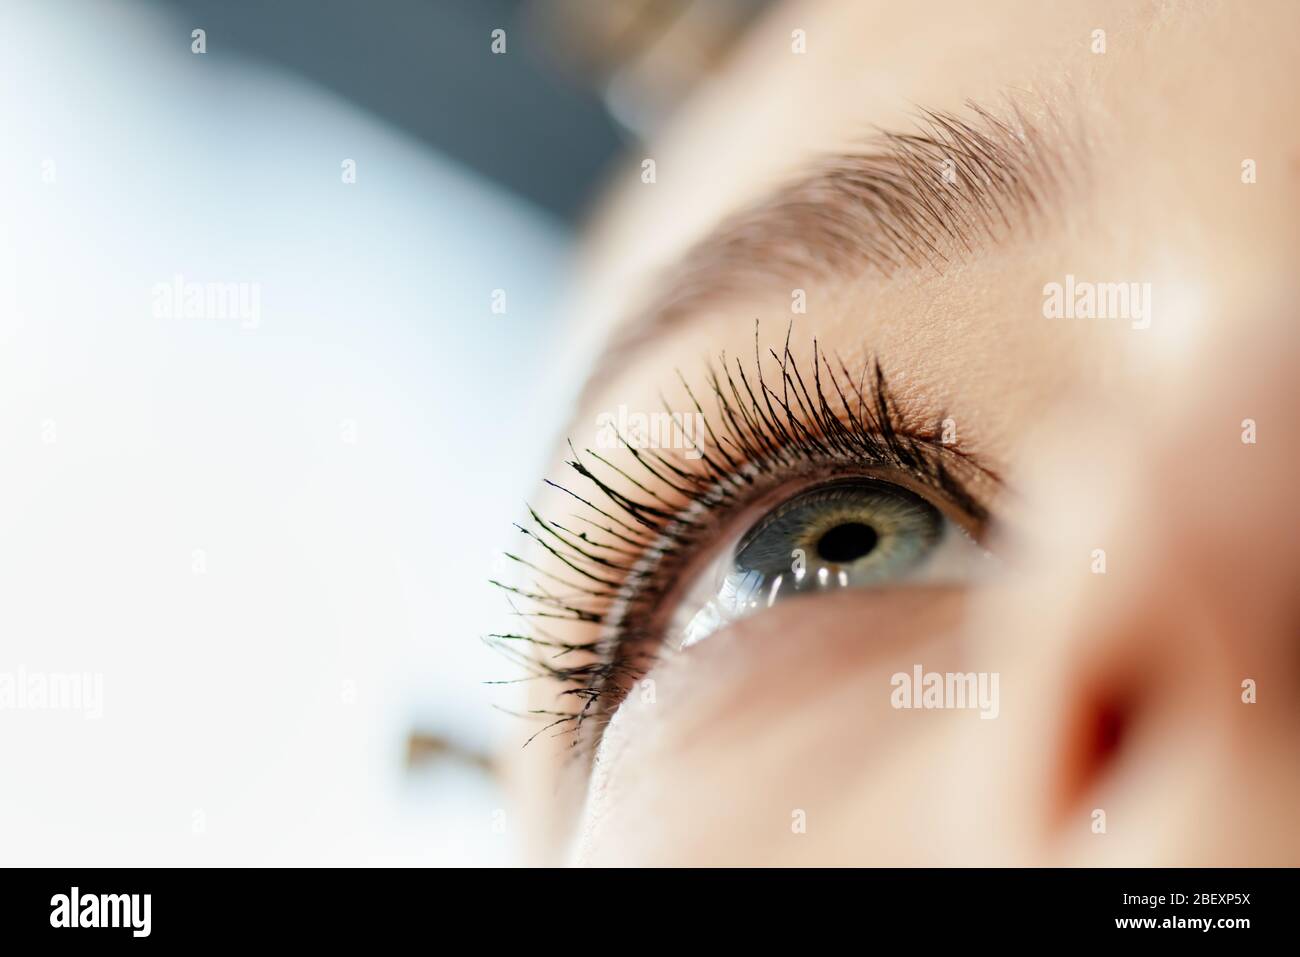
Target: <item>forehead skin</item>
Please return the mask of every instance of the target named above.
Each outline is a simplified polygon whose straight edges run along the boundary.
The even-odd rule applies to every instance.
[[[613,190],[588,235],[571,339],[587,344],[605,339],[650,291],[662,270],[730,213],[794,176],[819,154],[859,146],[872,128],[909,129],[916,107],[959,112],[967,99],[994,106],[1011,96],[1031,114],[1042,106],[1079,121],[1088,141],[1089,172],[1066,191],[1061,217],[939,273],[918,271],[808,281],[808,313],[792,317],[788,290],[715,305],[626,357],[587,395],[570,431],[583,443],[599,409],[656,409],[676,367],[688,372],[716,353],[752,354],[755,318],[763,320],[766,339],[778,340],[793,319],[796,340],[813,337],[851,362],[867,354],[879,358],[897,393],[957,418],[963,441],[994,463],[1012,467],[1047,409],[1083,391],[1128,396],[1217,325],[1233,322],[1241,301],[1268,299],[1297,263],[1300,162],[1298,133],[1300,7],[1292,3],[957,2],[912,5],[860,2],[791,3],[779,6],[647,155],[656,162],[656,183],[643,184],[635,168]],[[1089,280],[1152,283],[1153,328],[1137,332],[1125,322],[1056,322],[1043,318],[1043,286],[1070,275]],[[526,748],[517,770],[541,805],[552,803],[557,748]],[[791,30],[805,31],[807,53],[791,53]],[[1242,162],[1255,160],[1258,183],[1242,184]],[[1093,53],[1094,30],[1105,30],[1105,53]]]

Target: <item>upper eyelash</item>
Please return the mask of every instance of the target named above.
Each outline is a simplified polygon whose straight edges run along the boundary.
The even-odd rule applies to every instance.
[[[652,450],[625,443],[632,460],[625,469],[588,448],[584,453],[600,465],[595,471],[569,442],[572,457],[566,464],[595,491],[583,495],[550,479],[545,483],[580,503],[585,514],[574,514],[581,528],[543,518],[529,506],[530,524],[515,527],[559,563],[552,571],[510,552],[505,556],[538,576],[529,587],[491,582],[534,608],[517,613],[532,620],[532,634],[490,634],[486,640],[528,671],[528,678],[551,678],[561,684],[560,697],[578,699],[576,710],[539,709],[530,713],[549,720],[534,736],[555,728],[577,731],[594,718],[606,718],[622,688],[643,676],[658,651],[645,651],[645,619],[674,582],[682,553],[707,524],[700,518],[715,510],[739,508],[762,476],[806,462],[898,469],[924,482],[981,525],[989,512],[952,467],[1000,482],[993,471],[970,456],[937,441],[940,430],[904,430],[879,363],[873,362],[856,382],[841,359],[835,368],[813,339],[810,375],[805,375],[791,351],[788,329],[782,353],[767,350],[780,366],[780,390],[768,385],[756,326],[754,360],[749,373],[739,359],[729,365],[725,353],[707,367],[707,382],[717,408],[711,418],[682,374],[677,374],[691,406],[701,415],[706,439],[691,470]],[[563,640],[545,628],[548,618],[574,622],[595,632],[585,641]],[[639,500],[613,487],[600,473],[602,469],[625,480],[645,498]],[[651,489],[635,470],[664,487],[664,493]],[[547,582],[561,585],[568,591],[558,594]]]

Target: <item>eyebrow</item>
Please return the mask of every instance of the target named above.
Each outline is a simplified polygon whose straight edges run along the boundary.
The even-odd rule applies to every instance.
[[[983,248],[1019,235],[1059,210],[1065,190],[1085,165],[1084,137],[1045,104],[1034,122],[1015,104],[996,112],[969,101],[961,114],[922,110],[910,132],[879,131],[859,149],[822,158],[808,171],[759,202],[730,216],[659,277],[659,292],[617,325],[596,365],[588,393],[631,352],[721,302],[767,290],[840,276],[875,275],[883,279],[908,268],[941,274],[952,263],[966,260]]]

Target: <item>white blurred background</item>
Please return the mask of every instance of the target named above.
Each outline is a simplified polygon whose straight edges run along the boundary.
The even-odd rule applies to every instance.
[[[489,775],[456,757],[408,768],[410,734],[428,731],[482,753],[525,730],[489,706],[510,701],[481,683],[509,669],[476,640],[500,608],[484,581],[513,511],[534,484],[559,409],[548,409],[538,374],[564,269],[566,228],[338,97],[251,59],[191,52],[191,18],[157,5],[5,3],[0,37],[4,139],[0,165],[0,672],[102,674],[102,713],[10,705],[0,713],[0,861],[6,864],[509,863],[513,836]],[[154,285],[186,281],[257,284],[259,316],[157,317]],[[492,290],[506,290],[506,313],[491,312]],[[356,184],[342,183],[343,160],[356,160]]]
[[[582,212],[617,156],[664,118],[764,0],[589,2],[585,0],[282,0],[274,4],[196,0],[7,0],[0,9],[0,840],[0,864],[43,866],[217,864],[509,864],[519,859],[510,809],[491,772],[492,754],[521,744],[535,728],[492,708],[517,705],[514,689],[485,685],[515,671],[478,639],[501,625],[507,606],[486,582],[526,498],[536,486],[586,357],[557,349],[562,290]],[[243,309],[166,307],[161,289],[184,284],[240,290]],[[56,707],[33,690],[70,677],[86,681],[87,700]],[[490,31],[508,28],[509,55],[490,54]]]

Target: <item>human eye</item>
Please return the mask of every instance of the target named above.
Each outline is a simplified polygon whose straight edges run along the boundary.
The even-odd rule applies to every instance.
[[[690,647],[730,623],[791,599],[839,589],[895,587],[920,584],[966,584],[986,569],[991,557],[960,524],[920,493],[882,479],[864,476],[831,480],[784,494],[782,499],[689,578],[681,598],[675,603],[663,636],[664,643],[675,650]]]
[[[681,652],[735,621],[792,599],[812,601],[827,591],[970,583],[991,561],[979,542],[990,517],[985,503],[998,486],[997,475],[954,442],[945,442],[942,420],[926,424],[894,399],[878,363],[852,373],[844,363],[820,353],[815,342],[806,366],[795,358],[787,338],[785,348],[747,361],[721,359],[708,365],[700,387],[681,377],[681,402],[664,410],[677,429],[653,444],[621,432],[595,449],[571,445],[570,477],[546,484],[572,506],[565,515],[530,510],[530,521],[517,526],[532,547],[509,555],[524,571],[520,583],[500,583],[530,628],[490,638],[537,677],[558,682],[563,706],[545,713],[552,725],[580,729],[589,718],[609,713],[661,656]],[[607,431],[614,416],[599,419]]]

